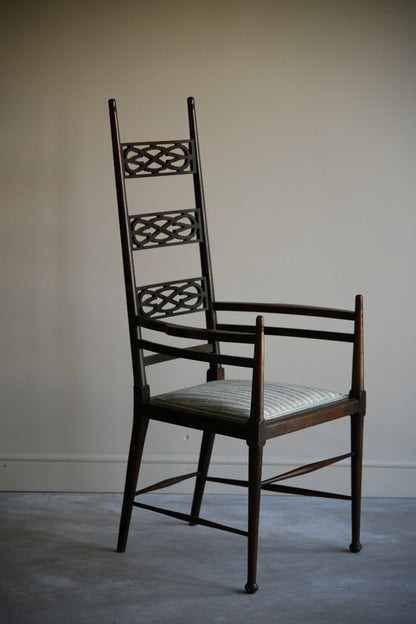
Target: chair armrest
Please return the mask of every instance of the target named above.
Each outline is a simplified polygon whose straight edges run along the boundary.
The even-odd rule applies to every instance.
[[[348,310],[332,308],[312,306],[289,304],[251,302],[225,302],[217,301],[212,305],[216,311],[235,311],[240,312],[267,313],[296,315],[353,320],[355,319],[355,312]]]

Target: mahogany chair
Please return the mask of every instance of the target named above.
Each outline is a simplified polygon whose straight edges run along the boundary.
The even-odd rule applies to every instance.
[[[185,521],[240,534],[248,538],[248,569],[245,590],[253,594],[258,588],[256,576],[260,500],[261,490],[351,500],[352,516],[352,552],[360,551],[360,522],[363,422],[365,411],[365,394],[363,380],[363,302],[361,294],[356,296],[354,308],[350,310],[270,303],[240,303],[216,301],[214,294],[194,100],[188,97],[189,139],[168,141],[120,142],[116,103],[114,99],[109,100],[109,106],[124,274],[134,382],[134,405],[133,424],[117,550],[125,551],[133,506],[154,511]],[[351,388],[346,394],[303,386],[264,382],[264,343],[265,335],[352,343],[352,375]],[[347,453],[292,470],[276,477],[262,480],[262,458],[264,445],[269,439],[349,415],[351,432]],[[198,465],[195,472],[164,480],[136,492],[138,477],[149,419],[203,431]],[[162,207],[158,212],[128,213],[126,184],[142,179],[189,175],[193,180],[194,205],[178,210]],[[166,268],[166,282],[136,285],[134,256],[152,249],[191,244],[199,246],[197,273],[190,270],[190,276],[171,276],[172,261]],[[200,517],[200,509],[206,481],[248,487],[248,525],[245,531]],[[173,359],[194,360],[208,364],[206,383],[154,396],[147,382],[146,368]],[[245,441],[248,446],[248,480],[211,477],[207,474],[216,433]],[[311,472],[350,457],[351,469],[351,494],[346,495],[281,485],[279,481]],[[182,513],[138,502],[139,496],[180,482],[195,477],[195,487],[190,513]],[[282,327],[268,323],[270,318],[282,314],[309,318],[340,319],[351,322],[349,332]],[[203,311],[204,327],[172,323],[170,317]],[[224,364],[251,369],[251,380],[226,380]],[[247,324],[219,323],[217,313],[226,311],[249,313]],[[243,344],[250,354],[244,355],[220,351],[220,342],[223,350],[232,343]],[[190,339],[200,342],[189,347]]]

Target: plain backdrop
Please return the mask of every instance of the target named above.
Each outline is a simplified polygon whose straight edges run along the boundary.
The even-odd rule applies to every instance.
[[[21,0],[1,9],[1,265],[1,388],[0,488],[22,490],[121,491],[132,418],[132,383],[107,106],[108,98],[117,98],[123,140],[187,138],[186,97],[196,98],[217,299],[273,301],[352,308],[356,292],[365,298],[366,383],[369,398],[365,447],[364,494],[374,496],[414,496],[416,459],[414,413],[415,346],[416,114],[416,4],[410,0],[153,0],[37,0]],[[347,391],[350,383],[349,346],[293,343],[281,338],[268,346],[266,377]],[[273,441],[266,448],[266,473],[345,451],[347,421],[320,427]],[[200,433],[156,425],[151,428],[145,455],[144,480],[192,469],[199,446]],[[139,209],[193,207],[185,191],[147,180],[131,190]],[[246,445],[221,438],[214,449],[213,470],[244,477]],[[346,466],[336,466],[323,473],[319,485],[343,489],[349,485]],[[155,392],[180,383],[177,371],[163,367],[151,374]],[[139,267],[145,278],[158,267],[157,256],[147,256]],[[186,366],[187,382],[203,381],[203,368]],[[186,277],[178,260],[172,260],[170,278]],[[314,475],[302,481],[316,485]]]

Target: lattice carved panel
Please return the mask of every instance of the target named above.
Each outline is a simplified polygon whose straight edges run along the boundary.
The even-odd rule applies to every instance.
[[[173,245],[199,242],[202,240],[201,235],[201,230],[198,211],[194,210],[183,210],[179,211],[169,211],[162,213],[155,213],[139,215],[131,215],[130,222],[133,249],[138,249],[159,247],[165,245]]]
[[[137,293],[139,314],[146,318],[158,318],[177,315],[184,314],[207,309],[207,291],[205,278],[191,278],[184,280],[179,280],[167,283],[145,286],[138,288]]]
[[[122,149],[125,177],[147,177],[174,174],[196,173],[196,167],[194,143],[191,139],[186,141],[155,142],[139,143],[122,143]]]

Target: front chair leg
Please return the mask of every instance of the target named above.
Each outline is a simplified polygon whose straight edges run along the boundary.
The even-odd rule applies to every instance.
[[[249,467],[248,490],[248,558],[247,581],[245,587],[245,591],[250,594],[254,593],[258,590],[257,579],[257,564],[258,542],[261,488],[263,446],[249,446]]]
[[[364,417],[358,413],[351,416],[351,449],[352,453],[351,464],[351,489],[352,505],[351,509],[352,519],[352,541],[349,547],[351,551],[355,553],[359,552],[362,548],[360,541],[361,496],[362,472],[363,440],[363,427]]]
[[[198,474],[196,480],[191,511],[191,516],[197,517],[199,516],[208,470],[214,442],[216,434],[204,431],[202,439],[200,453],[198,467]],[[196,523],[190,520],[190,525],[195,525]]]

